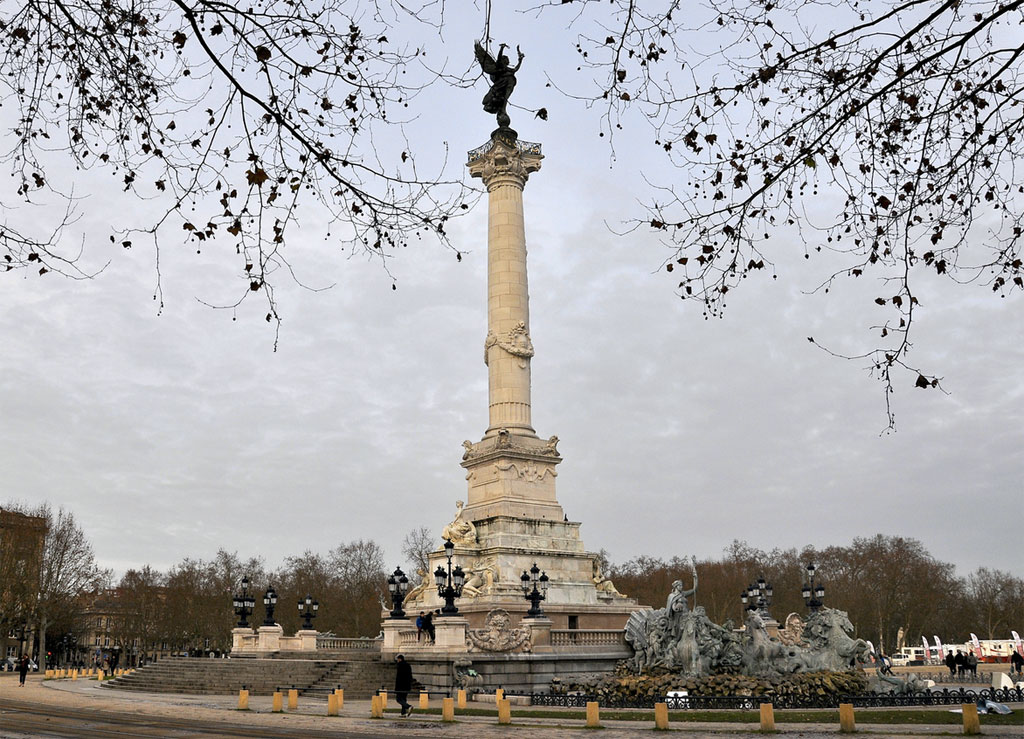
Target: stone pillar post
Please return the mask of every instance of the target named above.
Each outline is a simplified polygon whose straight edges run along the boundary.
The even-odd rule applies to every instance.
[[[546,617],[540,617],[538,618],[524,618],[521,622],[521,626],[529,626],[531,630],[531,649],[533,653],[547,653],[553,651],[551,640],[552,621]]]
[[[276,624],[272,626],[261,625],[258,629],[258,643],[257,650],[260,652],[275,652],[280,650],[280,640],[283,634],[283,629],[280,625]]]
[[[501,428],[523,435],[535,436],[531,418],[531,375],[530,360],[534,352],[530,337],[527,273],[527,258],[522,193],[529,174],[540,169],[541,156],[538,145],[529,145],[493,138],[488,144],[472,153],[468,168],[472,177],[481,177],[488,191],[488,331],[485,343],[485,361],[489,370],[489,424],[485,437],[495,436]]]

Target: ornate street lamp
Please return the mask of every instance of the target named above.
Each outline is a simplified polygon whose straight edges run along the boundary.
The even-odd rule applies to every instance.
[[[233,598],[233,605],[235,614],[239,617],[238,628],[249,628],[248,618],[254,611],[255,601],[252,595],[247,591],[250,584],[250,579],[246,576],[241,580],[242,590],[240,594],[236,594]]]
[[[389,619],[404,619],[406,615],[402,607],[406,595],[409,589],[409,582],[408,578],[399,566],[387,579],[387,587],[393,602],[393,609],[389,615]]]
[[[524,571],[521,577],[521,584],[525,598],[531,602],[531,607],[527,613],[527,618],[538,618],[544,615],[539,603],[545,599],[549,584],[549,577],[539,569],[535,562],[528,572]]]
[[[801,594],[806,604],[812,613],[816,612],[819,608],[823,607],[823,600],[825,593],[825,589],[821,583],[815,584],[814,576],[816,569],[814,562],[807,564],[806,569],[808,580],[803,586]]]
[[[746,611],[756,611],[765,620],[772,620],[769,608],[772,602],[773,588],[771,584],[767,582],[762,575],[756,582],[750,585],[741,595],[741,601],[744,605]]]
[[[276,592],[271,585],[265,593],[263,600],[266,610],[266,616],[263,625],[266,626],[272,626],[277,625],[273,617],[274,609],[278,599]]]
[[[304,620],[302,630],[313,630],[312,619],[316,617],[319,606],[319,603],[311,597],[308,593],[304,599],[299,599],[298,604],[299,614]]]
[[[442,615],[455,615],[459,612],[453,601],[461,596],[465,579],[465,575],[459,564],[452,568],[452,557],[454,546],[450,539],[446,539],[444,544],[447,560],[447,572],[443,566],[439,565],[434,574],[439,596],[445,599],[445,606],[441,609]]]

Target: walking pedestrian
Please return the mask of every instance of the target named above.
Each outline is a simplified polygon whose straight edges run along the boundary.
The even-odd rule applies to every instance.
[[[416,620],[417,636],[417,641],[420,641],[423,628],[424,613],[422,610]]]
[[[972,676],[977,676],[978,657],[972,650],[966,658],[966,665]]]
[[[954,659],[956,667],[957,675],[962,677],[965,673],[966,667],[966,660],[965,656],[961,650],[957,650],[957,653]]]
[[[401,716],[404,717],[411,715],[413,709],[407,700],[408,693],[411,691],[413,679],[410,665],[405,660],[403,655],[400,654],[396,656],[397,669],[395,683],[396,700],[401,707]]]
[[[29,659],[27,655],[22,655],[18,663],[19,683],[19,687],[24,687],[25,682],[29,667]]]
[[[1015,672],[1019,673],[1024,672],[1024,656],[1020,652],[1015,650],[1012,655],[1010,660],[1011,666],[1011,672]]]
[[[950,651],[946,656],[944,661],[946,665],[950,672],[950,676],[955,676],[956,672],[956,665],[954,655]]]

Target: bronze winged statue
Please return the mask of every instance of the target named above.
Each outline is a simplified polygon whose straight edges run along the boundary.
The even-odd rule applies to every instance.
[[[515,75],[522,63],[524,56],[517,45],[516,50],[519,58],[515,67],[511,67],[509,57],[503,53],[507,45],[501,43],[495,60],[479,42],[475,42],[474,53],[484,73],[490,77],[491,86],[483,99],[483,107],[486,113],[496,114],[499,129],[509,129],[510,118],[507,112],[507,104],[516,84],[516,79]]]

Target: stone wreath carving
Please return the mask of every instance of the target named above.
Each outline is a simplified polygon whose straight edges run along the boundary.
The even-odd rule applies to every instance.
[[[467,645],[472,649],[493,652],[511,652],[517,650],[525,652],[531,651],[531,629],[527,627],[511,628],[512,619],[510,615],[505,609],[492,609],[487,615],[482,629],[467,630]]]
[[[497,345],[510,354],[518,358],[520,368],[526,368],[528,359],[534,356],[534,349],[524,321],[519,321],[515,327],[502,337],[497,336],[493,331],[489,331],[485,340],[485,346],[484,357],[485,365],[489,365],[487,354],[490,347]]]

